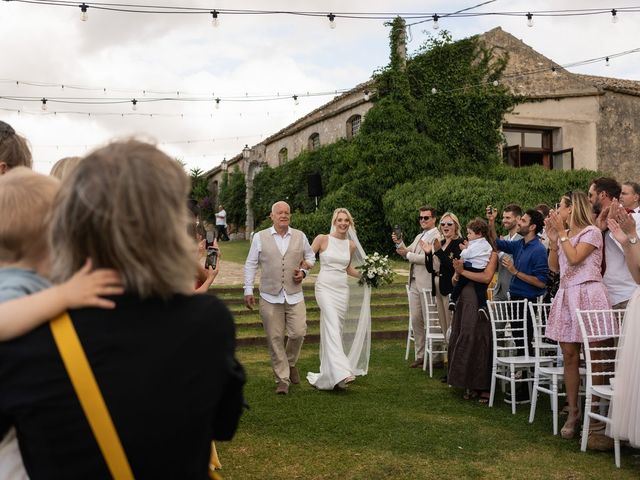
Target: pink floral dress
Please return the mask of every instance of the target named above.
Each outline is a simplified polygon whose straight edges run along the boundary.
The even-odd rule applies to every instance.
[[[567,240],[575,248],[578,243],[587,243],[596,247],[589,256],[578,265],[570,265],[558,239],[560,274],[560,285],[551,307],[546,330],[546,337],[560,342],[573,343],[581,343],[582,339],[576,309],[587,310],[598,310],[611,308],[606,289],[602,281],[601,268],[603,249],[603,239],[601,231],[596,226],[588,226],[575,236]]]

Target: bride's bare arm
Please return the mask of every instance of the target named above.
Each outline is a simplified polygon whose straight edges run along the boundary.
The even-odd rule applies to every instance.
[[[351,258],[350,263],[347,268],[346,271],[348,275],[356,278],[360,278],[361,276],[361,272],[360,272],[352,266],[354,251],[355,253],[355,244],[351,239],[350,242],[350,254]]]

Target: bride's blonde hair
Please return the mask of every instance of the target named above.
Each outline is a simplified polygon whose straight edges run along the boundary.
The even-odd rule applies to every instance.
[[[355,226],[353,218],[349,211],[345,208],[340,207],[340,208],[335,209],[333,213],[331,224],[333,226],[335,223],[339,214],[341,213],[345,214],[348,218],[350,222],[351,228],[352,226],[355,231]]]

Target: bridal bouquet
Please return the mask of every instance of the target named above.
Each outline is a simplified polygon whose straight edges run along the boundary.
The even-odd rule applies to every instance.
[[[382,256],[376,252],[371,255],[367,255],[364,260],[364,263],[356,268],[362,273],[359,283],[361,285],[367,284],[369,286],[375,288],[392,283],[395,273],[391,268],[388,256]]]

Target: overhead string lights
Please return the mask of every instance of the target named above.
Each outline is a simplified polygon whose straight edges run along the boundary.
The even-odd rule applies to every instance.
[[[440,29],[439,28],[439,21],[438,23],[439,18],[440,18],[438,14],[434,14],[432,17],[433,21],[432,26],[434,30]]]
[[[81,21],[86,22],[88,19],[88,6],[84,3],[82,3],[79,7],[81,11],[81,15],[80,17]]]
[[[216,9],[179,5],[147,5],[139,3],[95,2],[83,2],[79,5],[71,0],[4,0],[5,2],[20,3],[40,6],[57,7],[80,8],[82,13],[82,21],[86,20],[87,9],[91,8],[95,11],[102,10],[126,14],[169,14],[173,15],[198,14],[213,16],[212,20],[215,27],[218,15],[267,16],[277,15],[284,16],[300,16],[329,18],[330,26],[335,28],[336,20],[339,16],[343,20],[388,21],[398,17],[417,23],[433,21],[436,14],[438,18],[463,18],[483,16],[511,16],[568,17],[591,15],[610,15],[614,23],[618,18],[620,13],[640,13],[640,6],[561,9],[530,11],[471,11],[496,0],[487,0],[477,5],[453,12],[446,13],[424,12],[379,12],[371,11],[349,12],[334,12],[306,10],[229,9]]]
[[[533,16],[529,11],[526,15],[527,19],[527,26],[529,27],[533,27],[534,25]]]
[[[132,109],[133,111],[137,111],[137,103],[138,103],[137,99],[132,99],[131,101],[132,105]]]
[[[212,25],[215,29],[216,28],[219,26],[219,20],[218,16],[219,14],[217,10],[214,10],[210,12],[212,16]]]
[[[47,100],[46,98],[42,98],[41,101],[41,108],[43,111],[47,111]]]
[[[332,13],[329,13],[327,16],[329,20],[329,24],[331,29],[335,29],[336,28],[336,24],[335,20],[336,16]]]
[[[294,103],[297,107],[299,104],[298,96],[295,93],[292,98],[293,98],[294,102]]]

